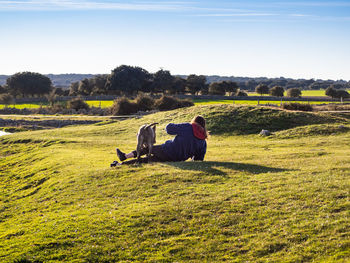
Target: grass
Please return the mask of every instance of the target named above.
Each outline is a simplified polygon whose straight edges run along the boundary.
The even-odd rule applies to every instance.
[[[29,108],[27,109],[40,108],[42,106],[44,107],[48,105],[49,104],[41,103],[27,103],[25,104],[20,104],[8,105],[8,107],[20,109]],[[0,104],[0,109],[2,109],[6,107],[6,105]]]
[[[302,96],[307,96],[324,97],[328,97],[325,94],[325,90],[302,90]],[[249,92],[248,95],[251,96],[260,96],[260,94],[253,92]],[[286,96],[286,91],[285,94]]]
[[[110,107],[112,106],[114,101],[112,100],[108,101],[86,101],[90,107],[99,107],[103,108]]]
[[[208,105],[152,114],[139,119],[133,119],[100,125],[78,126],[46,131],[24,132],[0,138],[0,262],[9,262],[140,262],[348,262],[350,258],[350,165],[349,161],[350,149],[349,115],[336,115],[281,111],[261,108],[226,105]],[[205,162],[155,163],[138,166],[126,166],[115,169],[109,168],[109,163],[116,159],[115,146],[127,151],[135,149],[135,135],[140,124],[156,121],[160,122],[157,132],[159,143],[171,138],[162,130],[168,122],[188,121],[198,112],[206,117],[211,134]],[[273,136],[266,138],[256,135],[262,126],[274,132]],[[330,127],[332,133],[326,133],[325,126]]]
[[[216,100],[198,99],[194,99],[193,101],[195,105],[202,105],[223,104],[227,104],[248,105],[256,105],[261,104],[268,105],[266,104],[276,105],[280,106],[281,102],[281,100],[275,101],[277,100],[262,100],[258,102],[257,100]],[[325,101],[309,101],[311,102],[305,101],[288,101],[288,103],[302,103],[316,105],[329,104],[329,102]],[[286,103],[285,102],[282,98],[282,103]],[[334,103],[341,103],[339,102],[331,102]]]
[[[50,105],[47,103],[27,103],[25,104],[20,104],[10,105],[7,107],[13,107],[19,109],[28,108],[28,109],[44,107]],[[92,107],[99,107],[104,108],[109,107],[113,105],[113,100],[109,100],[111,101],[86,101],[89,106]],[[0,109],[2,109],[6,106],[4,105],[0,105]]]
[[[232,104],[232,103],[244,105],[256,105],[259,103],[255,100],[234,100],[236,101],[230,100],[204,100],[196,99],[192,101],[194,101],[195,105],[199,105],[220,104]],[[107,101],[99,101],[96,100],[92,101],[86,101],[90,107],[99,107],[104,108],[113,106],[113,100]],[[10,107],[14,107],[18,109],[29,108],[38,108],[41,106],[47,106],[49,103],[28,103],[26,104],[18,104],[8,106]],[[302,90],[302,96],[307,96],[328,97],[324,94],[324,90]],[[280,100],[275,101],[261,101],[260,104],[271,104],[280,105]],[[330,102],[321,101],[316,101],[310,102],[310,104],[326,104]],[[258,94],[253,92],[247,94],[250,96],[261,96]],[[2,109],[6,106],[0,104],[0,109]],[[298,102],[299,103],[307,103],[309,102]]]

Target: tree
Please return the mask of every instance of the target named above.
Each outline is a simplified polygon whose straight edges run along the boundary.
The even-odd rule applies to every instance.
[[[69,96],[74,96],[78,95],[79,82],[74,82],[72,83],[71,83],[69,92]]]
[[[169,71],[161,69],[154,74],[153,75],[152,91],[156,93],[163,93],[172,89],[174,78],[170,73]]]
[[[255,89],[258,84],[257,83],[254,79],[249,79],[249,80],[245,82],[245,86],[248,90],[252,90],[251,91]]]
[[[55,102],[57,97],[56,90],[57,89],[53,89],[50,93],[45,96],[48,101],[50,103],[50,107],[51,105],[52,107]]]
[[[1,94],[0,97],[0,102],[1,104],[5,104],[5,106],[6,106],[14,102],[14,100],[13,96],[7,93],[3,93],[5,94]]]
[[[109,76],[106,83],[106,87],[108,91],[121,92],[127,94],[132,94],[143,90],[143,87],[151,75],[145,70],[139,67],[134,67],[125,65],[121,65],[113,70]]]
[[[106,88],[106,84],[108,76],[109,75],[103,74],[105,75],[97,75],[91,78],[85,78],[82,80],[78,82],[73,82],[70,87],[70,92],[68,93],[72,96],[81,95],[92,95],[105,94],[107,93]]]
[[[238,86],[236,82],[230,81],[222,81],[218,82],[212,82],[209,86],[209,94],[218,95],[224,95],[227,93],[225,92],[230,92],[231,94],[235,94],[237,91],[238,90]]]
[[[102,94],[106,94],[106,84],[108,76],[109,75],[103,74],[102,75],[98,75],[90,79],[90,84],[92,88],[90,94],[91,95]]]
[[[224,86],[223,82],[212,82],[209,86],[209,91],[208,89],[209,94],[214,95],[225,95],[225,84]]]
[[[183,93],[185,90],[186,84],[186,80],[180,77],[176,77],[173,79],[172,88],[169,92],[170,94]]]
[[[297,88],[291,88],[287,90],[287,96],[289,97],[293,97],[298,98],[296,97],[301,97],[301,90]]]
[[[310,85],[309,84],[309,89],[316,90],[327,89],[331,83],[332,82],[326,81],[317,81],[315,82]]]
[[[2,94],[6,93],[6,88],[0,85],[0,94]]]
[[[202,75],[198,75],[192,74],[188,76],[186,80],[186,91],[190,92],[191,94],[195,94],[201,90],[206,88],[207,84],[206,83],[206,77]]]
[[[274,87],[270,89],[269,93],[271,96],[282,97],[284,96],[284,88],[280,86],[274,86]]]
[[[267,85],[263,84],[259,84],[257,87],[256,85],[255,92],[261,95],[265,94],[269,94],[269,89]]]
[[[92,91],[92,86],[89,79],[88,78],[84,78],[86,79],[81,80],[78,85],[78,95],[90,95],[90,94]]]
[[[332,85],[328,87],[325,91],[325,95],[328,96],[333,97],[331,98],[336,98],[337,96],[337,90],[335,90],[332,86]]]
[[[224,89],[225,87],[225,92],[228,92],[232,94],[238,93],[237,92],[239,88],[236,82],[230,81],[223,81]]]
[[[55,94],[58,96],[64,96],[65,92],[65,90],[63,88],[57,87],[53,90],[55,90]]]
[[[334,83],[329,86],[331,86],[335,89],[346,89],[346,84]]]
[[[350,94],[345,90],[337,90],[336,93],[336,98],[340,98],[338,99],[344,98],[342,99],[346,98],[349,98],[350,96]]]
[[[12,76],[8,78],[6,82],[10,93],[15,96],[20,95],[24,97],[27,95],[35,96],[33,95],[42,95],[46,94],[50,92],[52,88],[52,83],[50,79],[42,74],[30,72],[20,72],[22,73],[17,73]]]

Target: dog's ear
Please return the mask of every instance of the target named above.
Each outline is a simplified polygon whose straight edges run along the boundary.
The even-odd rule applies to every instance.
[[[154,128],[156,124],[159,124],[157,123],[153,123],[146,126],[148,127],[146,128],[151,127],[153,126]]]

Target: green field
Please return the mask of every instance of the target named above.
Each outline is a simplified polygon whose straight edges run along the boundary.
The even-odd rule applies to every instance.
[[[28,108],[29,109],[35,108],[44,107],[48,106],[48,103],[28,103],[24,104],[21,104],[9,105],[9,107],[14,107],[18,109]],[[104,108],[109,107],[113,105],[113,100],[109,100],[111,101],[86,101],[87,104],[91,107],[99,107]],[[0,104],[0,109],[2,109],[6,106]]]
[[[86,101],[89,106],[92,107],[92,106],[95,107],[99,107],[103,108],[110,107],[113,105],[113,100],[109,100],[111,101]]]
[[[325,90],[302,90],[302,96],[306,96],[323,97],[328,97],[325,94]],[[260,96],[260,94],[253,92],[247,94],[250,96]],[[285,94],[283,95],[286,95],[286,91]],[[266,96],[268,96],[267,94]]]
[[[23,104],[20,104],[8,105],[8,107],[20,109],[24,109],[25,108],[29,109],[38,108],[42,106],[43,107],[47,106],[47,104],[39,103],[27,103]],[[5,105],[1,104],[0,105],[0,109],[6,108],[5,107]]]
[[[302,96],[312,96],[321,97],[323,96],[328,97],[325,94],[325,90],[302,90]]]
[[[281,100],[269,101],[262,100],[258,102],[257,100],[216,100],[198,99],[194,99],[193,101],[195,105],[199,105],[222,104],[230,104],[249,105],[268,104],[281,105]],[[109,101],[86,101],[89,106],[105,108],[113,105],[113,101],[111,100]],[[42,106],[43,107],[47,106],[47,105],[36,103],[32,103],[34,104],[21,104],[11,105],[8,107],[13,107],[19,109],[27,108],[29,109],[38,108]],[[327,104],[330,102],[324,101],[314,101],[310,102],[304,101],[288,101],[288,103],[299,103],[322,104]],[[2,109],[6,106],[0,104],[0,109]]]
[[[0,262],[244,262],[349,262],[350,258],[350,116],[281,111],[260,107],[246,107],[230,105],[208,105],[157,113],[141,118],[83,126],[75,126],[59,129],[19,133],[0,137]],[[170,138],[163,130],[167,123],[188,121],[195,115],[199,113],[206,117],[211,135],[208,141],[208,151],[204,162],[157,163],[110,168],[109,163],[116,159],[115,146],[127,151],[135,149],[135,136],[139,125],[156,121],[160,123],[157,132],[157,142],[161,143]],[[269,129],[275,133],[266,139],[257,135],[262,128]]]
[[[268,100],[262,100],[258,102],[257,100],[215,100],[197,99],[193,100],[193,101],[195,105],[202,105],[223,104],[227,104],[248,105],[258,105],[262,104],[266,105],[269,104],[281,106],[281,100],[275,101],[277,100],[272,101]],[[282,103],[303,103],[315,105],[325,104],[329,104],[331,102],[321,101],[310,101],[312,102],[304,101],[287,101],[287,102],[282,100]],[[334,102],[337,103],[339,102]]]
[[[91,101],[85,101],[87,102],[89,106],[105,108],[113,105],[113,100],[107,101],[103,101],[93,100]],[[302,96],[327,97],[324,90],[303,90],[302,92]],[[28,103],[26,104],[22,104],[10,105],[10,107],[14,107],[19,109],[28,108],[39,108],[40,106],[44,106],[43,107],[48,105],[48,103]],[[216,101],[210,100],[212,101],[206,100],[199,100],[195,99],[194,102],[196,105],[205,104],[216,104],[220,103],[229,104],[233,102],[232,100],[214,100]],[[257,101],[253,101],[247,100],[245,101],[235,101],[235,104],[252,105],[257,105]],[[276,104],[280,104],[280,101],[269,101],[264,103]],[[252,92],[247,94],[250,96],[260,96],[260,95],[254,92]],[[322,100],[318,102],[312,102],[312,104],[318,104],[327,103]],[[6,106],[0,104],[0,109],[4,108]]]

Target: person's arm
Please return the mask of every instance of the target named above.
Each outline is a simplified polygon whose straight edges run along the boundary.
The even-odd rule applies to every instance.
[[[184,126],[187,124],[179,124],[169,123],[166,127],[165,129],[168,134],[171,135],[179,135],[183,134],[184,128]]]
[[[205,142],[205,146],[203,150],[195,154],[192,158],[193,161],[203,161],[206,153],[206,144]]]

